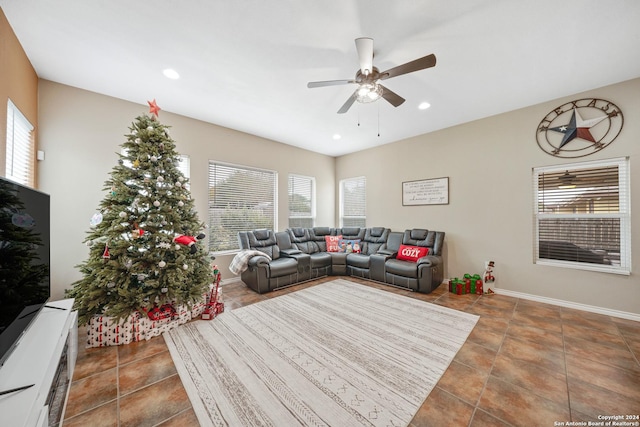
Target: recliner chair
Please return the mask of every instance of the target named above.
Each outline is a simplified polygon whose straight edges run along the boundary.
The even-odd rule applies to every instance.
[[[371,256],[386,248],[387,239],[391,229],[381,227],[375,227],[371,228],[366,228],[360,244],[361,253],[349,253],[346,258],[347,274],[351,276],[373,279],[370,274],[370,270]]]
[[[347,258],[348,254],[344,252],[331,252],[332,262],[332,273],[335,275],[347,275]],[[344,227],[336,230],[336,235],[342,236],[343,240],[358,240],[362,241],[365,235],[365,228],[357,227]]]
[[[445,234],[444,232],[429,231],[425,229],[413,229],[404,231],[401,243],[398,243],[399,239],[390,239],[386,250],[398,252],[400,244],[429,248],[429,253],[415,262],[399,260],[394,257],[387,259],[384,266],[385,272],[385,283],[405,287],[421,293],[430,293],[442,283],[444,274],[443,269],[442,250]],[[399,247],[392,247],[391,241],[395,242]]]
[[[292,247],[310,256],[310,279],[326,276],[331,274],[332,259],[330,254],[326,252],[326,245],[325,236],[336,232],[328,227],[316,227],[312,228],[293,228],[287,229],[291,242]]]
[[[296,283],[305,279],[300,277],[299,264],[297,259],[290,254],[280,250],[276,234],[272,230],[260,229],[238,233],[239,244],[241,250],[254,250],[259,251],[269,256],[271,260],[263,256],[254,256],[249,259],[247,269],[241,273],[241,279],[249,287],[259,293],[263,293]],[[280,232],[285,234],[288,238],[288,233]]]

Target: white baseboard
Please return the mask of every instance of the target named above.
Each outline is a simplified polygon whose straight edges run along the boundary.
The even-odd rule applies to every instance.
[[[640,322],[640,314],[610,309],[589,305],[545,297],[498,288],[492,288],[496,293],[502,295],[530,300],[538,302],[550,304],[580,310],[611,316]]]
[[[241,278],[239,276],[237,277],[233,277],[221,280],[220,285],[222,286],[238,282],[241,282]]]

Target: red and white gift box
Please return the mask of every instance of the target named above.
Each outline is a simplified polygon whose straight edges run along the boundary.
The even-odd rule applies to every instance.
[[[127,318],[118,320],[110,317],[98,315],[91,318],[87,326],[87,347],[93,347],[116,346],[150,339],[200,316],[207,306],[206,301],[206,294],[202,301],[195,304],[189,309],[186,305],[174,306],[175,312],[169,317],[156,316],[156,320],[150,319],[146,312],[135,312]]]

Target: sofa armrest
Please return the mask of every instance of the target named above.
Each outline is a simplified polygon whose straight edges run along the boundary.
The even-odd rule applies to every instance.
[[[422,257],[417,260],[417,265],[420,266],[432,267],[435,266],[442,264],[442,257],[438,256],[431,255],[427,255],[427,256]]]
[[[376,254],[384,256],[388,258],[393,257],[394,257],[397,255],[397,251],[393,251],[388,249],[384,249],[383,250],[379,250]]]
[[[291,249],[286,249],[280,250],[280,254],[283,256],[288,257],[292,257],[292,255],[298,255],[302,253],[303,252],[297,249],[289,248]]]
[[[269,265],[269,259],[265,256],[254,256],[249,259],[247,264],[250,269],[253,268],[260,267],[264,266],[265,267]]]

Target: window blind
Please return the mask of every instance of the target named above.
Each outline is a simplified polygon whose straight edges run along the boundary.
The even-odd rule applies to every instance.
[[[630,273],[630,217],[628,159],[624,158],[534,169],[536,235],[534,252],[536,263],[547,263],[570,267],[626,274]]]
[[[34,168],[34,158],[35,144],[33,132],[34,128],[31,124],[12,102],[8,99],[7,109],[6,150],[6,155],[5,176],[10,179],[19,183],[33,188],[35,183]]]
[[[314,226],[315,218],[315,179],[311,177],[290,174],[288,182],[289,227],[304,227],[309,228]]]
[[[366,227],[366,177],[356,177],[342,180],[340,184],[340,222],[342,227]]]
[[[274,230],[277,228],[276,220],[277,216],[277,172],[210,161],[209,166],[208,198],[209,250],[213,252],[235,251],[239,249],[238,239],[237,235],[239,231],[245,231],[263,228]]]
[[[190,179],[190,160],[189,156],[185,155],[179,155],[178,158],[178,162],[177,169],[182,173],[185,178]]]

